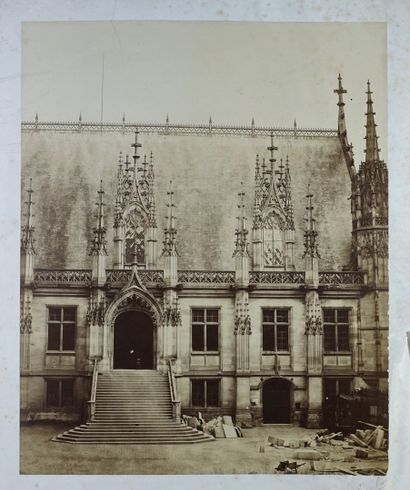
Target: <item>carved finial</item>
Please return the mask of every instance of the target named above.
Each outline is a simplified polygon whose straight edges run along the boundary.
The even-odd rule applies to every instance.
[[[80,111],[79,117],[79,121],[81,124],[82,120],[82,114]]]
[[[130,146],[135,149],[134,150],[133,158],[134,162],[134,171],[136,176],[137,164],[139,162],[137,162],[140,157],[138,154],[138,147],[139,149],[142,145],[138,142],[138,138],[139,132],[137,128],[136,127],[135,134],[135,138],[134,143]]]
[[[372,91],[370,89],[370,82],[368,79],[367,84],[367,111],[366,113],[367,119],[365,127],[366,129],[366,134],[365,138],[366,142],[366,147],[365,151],[367,163],[378,162],[380,161],[379,155],[378,138],[376,130],[377,126],[374,119],[375,113],[373,109]]]
[[[32,180],[30,177],[29,183],[29,187],[27,190],[28,197],[26,202],[25,200],[26,210],[25,217],[26,219],[25,223],[22,227],[21,245],[21,249],[22,253],[29,254],[35,254],[34,243],[34,233],[35,229],[33,225],[33,207],[34,203],[32,199],[32,196],[34,192],[32,188]]]
[[[167,112],[166,119],[166,123],[168,126],[169,122],[169,116]]]
[[[308,191],[306,197],[307,198],[306,215],[305,222],[306,220],[306,229],[304,234],[305,240],[304,244],[305,248],[303,256],[304,257],[320,258],[317,241],[318,234],[315,228],[316,221],[313,215],[314,208],[312,203],[312,199],[313,195],[310,190],[310,183],[308,186]]]
[[[255,169],[255,177],[259,177],[260,172],[259,155],[260,154],[256,154]]]
[[[248,232],[246,228],[246,223],[245,208],[244,199],[245,195],[243,182],[241,182],[241,190],[238,194],[239,199],[238,208],[239,212],[237,218],[238,222],[236,231],[235,233],[236,237],[235,246],[234,257],[241,256],[249,256],[248,247],[247,236]]]
[[[35,122],[38,123],[38,112],[36,112],[35,117]]]
[[[125,123],[125,113],[123,113],[122,119],[122,123]]]
[[[276,161],[276,159],[274,157],[274,151],[278,150],[278,149],[275,145],[274,147],[273,138],[273,132],[272,130],[270,135],[271,139],[271,144],[266,148],[268,149],[270,153],[270,157],[269,160],[271,164],[271,169],[272,175],[273,177],[274,168],[274,164]]]
[[[176,246],[176,234],[174,210],[175,206],[174,201],[174,194],[172,186],[173,184],[172,180],[170,180],[169,185],[169,190],[167,191],[167,195],[169,199],[167,205],[168,210],[167,215],[167,223],[164,232],[163,252],[162,253],[163,256],[168,256],[177,255]]]
[[[90,255],[107,255],[106,246],[105,233],[106,235],[106,229],[104,225],[104,193],[103,182],[101,179],[100,184],[100,188],[98,192],[97,213],[96,215],[97,221],[96,227],[94,229],[94,237],[92,241]]]
[[[338,94],[339,98],[338,99],[338,106],[341,107],[345,105],[343,99],[343,94],[347,93],[347,89],[346,91],[342,86],[342,78],[339,72],[338,79],[338,88],[334,89],[334,93]]]

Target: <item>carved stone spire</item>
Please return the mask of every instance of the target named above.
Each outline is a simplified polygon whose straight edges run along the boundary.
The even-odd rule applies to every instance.
[[[236,237],[235,245],[235,249],[233,257],[242,256],[249,256],[248,247],[248,241],[247,239],[248,231],[246,228],[246,222],[245,209],[244,198],[245,194],[243,188],[243,182],[241,182],[241,192],[238,193],[239,199],[238,209],[239,211],[237,218],[238,222],[238,225],[235,233]]]
[[[365,138],[366,142],[366,147],[365,151],[366,157],[365,161],[368,163],[371,162],[379,162],[379,158],[378,137],[376,131],[376,126],[374,117],[375,113],[373,110],[373,101],[371,97],[372,93],[370,89],[370,80],[367,83],[367,111],[365,115],[367,116],[366,126],[366,134]]]
[[[34,242],[35,244],[34,233],[35,229],[33,223],[34,214],[33,213],[33,207],[34,203],[32,199],[33,192],[32,185],[32,180],[30,177],[29,186],[27,193],[28,196],[25,202],[26,210],[24,214],[25,221],[21,229],[21,276],[24,284],[30,284],[34,278],[34,257],[35,253]]]
[[[34,233],[35,229],[33,225],[33,207],[34,203],[32,199],[33,190],[32,187],[32,179],[30,179],[29,187],[27,191],[28,197],[26,202],[25,200],[26,209],[25,218],[25,222],[22,227],[21,248],[22,253],[29,254],[35,254],[34,243]]]
[[[308,185],[308,192],[306,196],[307,200],[306,213],[306,229],[304,234],[305,240],[304,245],[305,249],[304,252],[303,257],[320,258],[318,250],[318,245],[317,241],[318,233],[316,230],[316,221],[313,215],[314,208],[312,204],[312,199],[313,195],[310,191],[310,185]]]
[[[167,193],[169,200],[167,206],[168,209],[166,226],[164,230],[163,252],[162,253],[163,256],[177,256],[176,245],[176,233],[175,223],[174,208],[175,206],[173,198],[174,197],[174,193],[172,189],[172,181],[170,181],[169,186],[169,190]]]
[[[286,156],[286,161],[284,173],[281,183],[282,184],[283,194],[284,208],[286,215],[289,229],[294,230],[294,218],[292,197],[291,184],[291,180],[289,163],[288,156]]]
[[[338,133],[347,167],[349,172],[350,178],[353,179],[356,173],[354,162],[353,145],[348,142],[344,108],[345,104],[343,98],[343,94],[347,93],[347,90],[344,89],[342,85],[342,78],[339,73],[338,80],[338,87],[334,89],[334,93],[338,94],[338,102],[337,104],[339,108],[338,115]]]
[[[90,255],[107,255],[106,246],[106,239],[105,241],[106,229],[104,223],[104,195],[103,182],[101,179],[100,184],[100,188],[98,192],[97,213],[96,215],[97,221],[96,225],[94,229],[94,237],[92,241],[91,246]]]

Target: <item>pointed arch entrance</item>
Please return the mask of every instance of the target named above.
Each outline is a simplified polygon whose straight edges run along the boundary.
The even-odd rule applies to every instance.
[[[287,424],[291,422],[291,406],[292,384],[290,381],[282,378],[273,378],[264,382],[262,389],[263,409],[263,423],[280,424]]]
[[[152,319],[145,312],[134,310],[124,312],[117,316],[114,325],[114,341],[113,364],[114,369],[154,369],[154,332]]]
[[[160,304],[140,283],[137,273],[133,271],[133,275],[128,285],[122,289],[108,307],[105,315],[103,349],[103,357],[100,364],[101,371],[107,371],[113,369],[157,369],[160,363],[160,348],[162,340],[161,332],[158,331],[162,324],[163,313]]]

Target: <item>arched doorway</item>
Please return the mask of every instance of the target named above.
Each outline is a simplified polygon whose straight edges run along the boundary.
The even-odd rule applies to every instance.
[[[287,380],[280,378],[273,378],[264,382],[262,395],[263,401],[263,422],[268,423],[285,424],[290,423],[291,407],[291,383]]]
[[[114,350],[113,369],[152,369],[154,366],[154,334],[153,323],[150,317],[145,313],[138,311],[128,311],[119,315],[115,321],[114,328]]]

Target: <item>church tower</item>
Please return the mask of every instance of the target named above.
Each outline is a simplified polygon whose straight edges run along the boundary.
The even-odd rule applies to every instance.
[[[370,82],[367,82],[367,88],[366,137],[365,161],[361,163],[357,174],[352,183],[353,236],[353,248],[358,268],[367,274],[367,283],[374,286],[386,285],[388,281],[388,174],[387,167],[384,161],[380,159],[377,135],[373,107],[372,93],[370,89]]]

